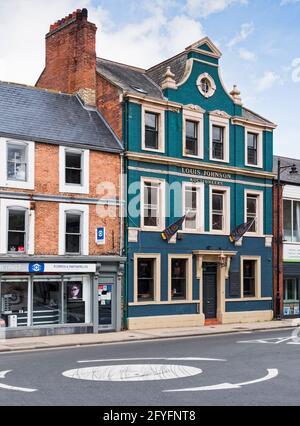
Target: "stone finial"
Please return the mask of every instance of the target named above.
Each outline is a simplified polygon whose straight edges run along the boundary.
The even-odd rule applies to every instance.
[[[236,84],[235,86],[234,84],[233,89],[230,93],[231,96],[236,104],[242,105],[242,102],[241,93]]]
[[[164,75],[164,79],[162,83],[162,88],[163,90],[168,89],[177,89],[177,87],[175,79],[175,74],[172,73],[171,68],[172,67],[167,67],[167,70],[165,74]]]

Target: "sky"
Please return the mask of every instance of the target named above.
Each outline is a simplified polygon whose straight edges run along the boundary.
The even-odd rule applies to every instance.
[[[228,91],[236,83],[241,91],[244,105],[276,123],[279,127],[275,132],[275,154],[300,159],[300,0],[127,0],[0,0],[0,80],[34,85],[43,69],[44,63],[44,37],[51,24],[78,8],[86,7],[89,11],[89,20],[97,24],[97,55],[105,58],[145,68],[149,67],[178,53],[205,36],[209,36],[222,52],[221,73]]]

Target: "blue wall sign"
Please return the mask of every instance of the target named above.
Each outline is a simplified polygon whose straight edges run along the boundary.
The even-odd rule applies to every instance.
[[[96,243],[99,245],[103,245],[105,244],[106,232],[105,227],[100,227],[96,229]]]
[[[44,273],[45,269],[45,264],[41,263],[30,263],[29,266],[29,272],[32,273]]]

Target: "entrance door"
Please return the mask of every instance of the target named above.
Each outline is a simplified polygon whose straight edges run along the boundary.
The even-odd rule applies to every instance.
[[[206,319],[217,319],[217,277],[218,265],[210,263],[203,263],[203,293],[204,297],[203,301],[204,303],[203,309],[204,307],[204,312]]]
[[[114,330],[116,326],[115,299],[115,286],[114,279],[106,279],[104,278],[99,280],[98,287],[98,304],[99,326],[99,330]]]

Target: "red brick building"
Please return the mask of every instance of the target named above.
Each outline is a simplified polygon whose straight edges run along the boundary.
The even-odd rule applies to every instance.
[[[0,244],[0,316],[6,323],[7,337],[84,332],[96,332],[109,329],[116,330],[121,329],[121,292],[123,264],[121,236],[123,232],[121,217],[122,201],[120,177],[122,168],[122,145],[119,138],[111,129],[97,107],[97,86],[95,41],[96,27],[87,21],[87,10],[78,11],[51,27],[46,37],[46,66],[35,88],[14,84],[0,83],[0,151],[2,164],[0,175],[0,231],[2,236]]]

